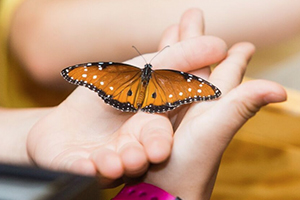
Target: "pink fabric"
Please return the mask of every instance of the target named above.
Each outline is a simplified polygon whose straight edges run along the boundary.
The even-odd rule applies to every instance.
[[[175,200],[176,198],[160,188],[150,184],[144,183],[140,183],[136,185],[126,185],[115,198],[112,199],[114,200]]]

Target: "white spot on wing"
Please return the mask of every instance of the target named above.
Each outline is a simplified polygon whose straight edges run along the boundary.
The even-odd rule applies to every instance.
[[[174,96],[171,94],[170,93],[169,98],[172,98]]]
[[[111,86],[110,88],[109,86],[110,90],[111,90],[115,89]]]
[[[82,74],[82,77],[86,78],[87,76],[87,74]]]
[[[193,90],[190,88],[188,88],[188,91],[191,92]]]
[[[182,96],[184,94],[181,92],[179,92],[179,95]]]
[[[198,89],[197,92],[200,93],[203,91],[200,89]]]
[[[100,85],[104,85],[104,82],[102,81],[101,80]]]
[[[95,75],[94,74],[93,79],[96,79],[97,77],[97,75]]]

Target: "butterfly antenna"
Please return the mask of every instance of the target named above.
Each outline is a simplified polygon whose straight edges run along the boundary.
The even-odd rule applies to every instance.
[[[151,59],[149,63],[151,63],[151,61],[155,58],[163,51],[167,48],[171,46],[168,45],[166,46],[162,49]]]
[[[134,48],[143,59],[145,62],[146,63],[148,62],[146,60],[143,56],[135,46],[132,46],[132,48]]]

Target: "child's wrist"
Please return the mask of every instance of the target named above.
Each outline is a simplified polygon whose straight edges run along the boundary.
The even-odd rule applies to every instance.
[[[115,198],[111,199],[114,200],[124,200],[128,199],[133,200],[137,200],[141,199],[142,200],[179,200],[181,199],[170,194],[164,190],[158,187],[148,183],[138,183],[140,184],[132,185],[125,185],[124,187]]]

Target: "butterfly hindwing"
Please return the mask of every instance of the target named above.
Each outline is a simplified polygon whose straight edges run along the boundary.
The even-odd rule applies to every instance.
[[[88,63],[72,66],[64,69],[61,73],[64,78],[71,83],[78,85],[82,85],[98,93],[99,96],[108,104],[122,111],[129,112],[136,112],[138,108],[135,104],[135,98],[137,94],[139,88],[141,72],[141,69],[133,66],[121,63],[105,62],[100,62],[98,63]]]
[[[153,113],[154,112],[165,112],[173,109],[183,104],[191,103],[195,101],[208,100],[214,99],[220,96],[221,94],[220,90],[215,86],[207,81],[201,78],[191,74],[173,70],[153,70],[151,79],[150,79],[146,93],[144,102],[142,106],[142,111]]]

